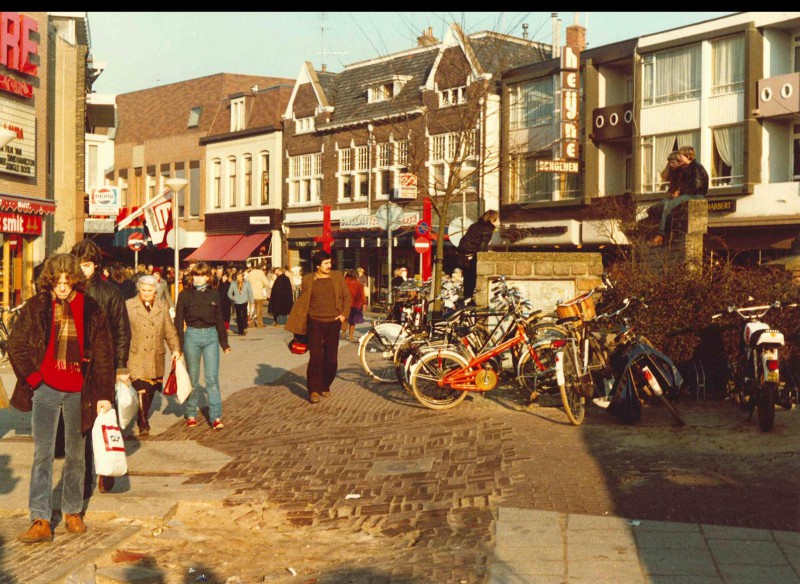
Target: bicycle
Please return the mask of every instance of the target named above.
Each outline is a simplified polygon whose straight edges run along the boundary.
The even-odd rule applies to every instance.
[[[496,358],[507,351],[524,344],[523,350],[530,354],[542,377],[551,379],[554,385],[556,374],[556,369],[554,361],[555,353],[548,351],[539,352],[539,348],[549,347],[552,341],[546,340],[540,343],[541,347],[535,347],[531,337],[528,324],[520,309],[521,301],[515,294],[510,293],[505,285],[505,278],[500,278],[502,287],[499,292],[510,304],[514,317],[514,335],[497,345],[488,347],[471,358],[461,350],[457,350],[445,347],[432,350],[422,355],[411,371],[410,380],[414,395],[421,404],[428,408],[438,410],[451,408],[465,399],[467,392],[477,392],[484,393],[495,388],[498,382],[497,365]]]
[[[24,303],[10,309],[0,305],[0,364],[9,360],[8,348],[8,344],[11,330],[19,315],[19,311],[26,304]]]

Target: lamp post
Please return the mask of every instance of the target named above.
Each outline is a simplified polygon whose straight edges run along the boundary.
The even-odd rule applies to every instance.
[[[171,178],[165,181],[166,186],[172,191],[172,213],[173,221],[174,243],[174,301],[177,306],[179,287],[179,266],[180,262],[179,253],[180,249],[179,240],[179,227],[178,198],[179,194],[189,182],[185,179],[181,178]]]

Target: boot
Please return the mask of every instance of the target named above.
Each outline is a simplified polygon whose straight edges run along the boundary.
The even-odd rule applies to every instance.
[[[32,524],[28,530],[22,535],[18,536],[17,540],[22,543],[36,543],[46,541],[52,541],[53,537],[49,521],[38,519],[32,522]]]
[[[152,400],[152,396],[146,391],[140,389],[137,393],[139,398],[139,408],[137,416],[138,434],[140,436],[145,436],[149,435],[149,429],[150,429],[148,417],[149,417],[149,410]]]

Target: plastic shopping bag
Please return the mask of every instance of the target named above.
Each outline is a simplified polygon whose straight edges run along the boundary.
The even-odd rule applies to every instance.
[[[175,360],[175,375],[177,383],[177,398],[180,404],[184,403],[192,391],[192,384],[183,358]]]
[[[122,434],[117,422],[116,410],[112,408],[103,414],[97,416],[92,431],[92,440],[94,459],[95,473],[100,476],[118,477],[127,474],[127,465],[125,449]]]
[[[139,405],[138,397],[137,393],[130,383],[125,381],[117,380],[115,389],[116,393],[116,404],[119,415],[119,422],[122,429],[126,428],[131,421],[137,416]]]

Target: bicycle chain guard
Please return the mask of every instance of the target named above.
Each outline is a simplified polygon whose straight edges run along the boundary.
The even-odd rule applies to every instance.
[[[494,389],[498,382],[498,374],[493,370],[484,368],[479,371],[475,377],[474,382],[479,391],[488,391]]]

